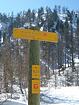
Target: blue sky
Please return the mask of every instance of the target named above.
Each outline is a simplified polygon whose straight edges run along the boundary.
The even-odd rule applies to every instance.
[[[20,11],[27,10],[28,8],[33,9],[37,9],[42,6],[44,7],[48,6],[51,7],[52,10],[54,7],[54,5],[61,5],[63,7],[64,6],[72,10],[72,9],[79,10],[79,0],[1,0],[0,3],[0,12],[5,13],[3,12],[7,13],[7,14],[12,12],[13,10],[14,14],[15,14]]]

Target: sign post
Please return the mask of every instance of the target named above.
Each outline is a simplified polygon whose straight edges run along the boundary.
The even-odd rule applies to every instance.
[[[56,33],[52,32],[41,32],[36,30],[24,29],[14,28],[13,33],[14,38],[18,38],[30,40],[29,56],[29,65],[28,80],[28,105],[40,105],[40,42],[38,41],[44,41],[53,42],[57,43],[58,41],[58,37]]]
[[[28,84],[28,105],[40,105],[40,75],[39,77],[40,73],[40,66],[39,68],[40,62],[39,63],[40,59],[39,61],[40,57],[39,50],[40,45],[39,41],[33,40],[31,41],[30,42],[30,47],[29,51],[30,49],[29,54],[29,69]]]

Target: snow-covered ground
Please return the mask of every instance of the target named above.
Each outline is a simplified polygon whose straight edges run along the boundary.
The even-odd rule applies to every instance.
[[[65,87],[61,87],[62,85],[58,85],[60,86],[55,88],[54,85],[54,79],[56,79],[52,76],[50,80],[48,82],[48,86],[46,87],[41,87],[40,98],[40,105],[79,105],[79,87],[77,86],[67,87],[66,88],[64,84],[63,86]],[[25,92],[24,90],[25,94],[26,95],[21,94],[20,90],[18,86],[14,85],[14,89],[16,89],[17,93],[15,93],[12,95],[12,99],[10,98],[10,94],[6,93],[8,94],[1,93],[3,94],[0,94],[0,105],[28,105],[28,101],[27,98],[28,100],[27,95],[28,97],[27,92],[27,88]],[[61,78],[57,77],[58,84],[61,84],[61,81],[64,81],[64,79],[61,75]],[[74,60],[76,65],[75,66],[79,67],[79,59],[75,58],[77,59]],[[69,67],[68,69],[70,69]],[[7,98],[8,96],[8,100]]]
[[[50,87],[48,87],[44,88],[46,87],[42,88],[44,87],[41,88],[40,101],[40,105],[79,105],[79,87],[59,87],[55,89],[56,88]],[[25,100],[25,97],[20,94],[18,94],[19,98],[16,98],[16,97],[13,99],[8,99],[5,103],[4,101],[3,105],[28,105],[28,100]],[[2,105],[1,103],[0,105]]]
[[[50,88],[47,90],[43,91],[43,93],[41,95],[41,102],[42,100],[41,105],[79,105],[79,96],[78,91],[79,93],[79,87],[60,87],[62,88],[53,89],[55,88]]]

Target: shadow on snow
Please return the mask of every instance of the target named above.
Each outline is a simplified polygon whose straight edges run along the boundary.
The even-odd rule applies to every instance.
[[[59,98],[48,96],[47,95],[42,93],[41,95],[40,93],[40,101],[46,103],[52,104],[53,102],[53,104],[64,103],[78,103],[79,105],[79,100],[71,100],[64,98],[62,99],[58,97]]]

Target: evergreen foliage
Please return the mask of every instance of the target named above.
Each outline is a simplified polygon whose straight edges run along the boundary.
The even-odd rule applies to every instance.
[[[28,68],[29,62],[28,64],[29,52],[29,41],[21,40],[16,40],[12,37],[12,33],[13,27],[22,28],[26,28],[32,26],[36,26],[37,28],[38,29],[49,32],[56,32],[58,33],[59,41],[57,44],[46,42],[40,42],[40,48],[41,64],[41,80],[46,80],[50,78],[50,77],[56,73],[55,69],[57,69],[60,76],[62,71],[66,72],[66,68],[70,66],[72,69],[72,77],[68,72],[64,74],[62,74],[66,76],[68,82],[73,84],[75,75],[77,75],[77,80],[76,85],[79,85],[78,80],[78,70],[75,65],[74,58],[78,57],[79,59],[79,12],[74,11],[70,11],[64,7],[62,8],[59,6],[54,6],[56,7],[52,10],[50,7],[46,7],[45,9],[42,7],[38,9],[38,11],[29,9],[26,11],[22,11],[15,16],[14,16],[13,12],[10,17],[10,15],[8,15],[0,13],[0,58],[1,56],[0,64],[3,69],[5,84],[6,91],[9,91],[9,87],[11,87],[11,93],[12,91],[12,86],[14,83],[18,82],[19,85],[20,83],[20,88],[25,87],[27,86],[27,82],[26,84],[28,73]],[[10,81],[12,85],[11,86],[7,85],[9,84]],[[44,64],[41,62],[44,61]],[[15,79],[18,78],[18,80]],[[68,85],[70,84],[65,84]]]

